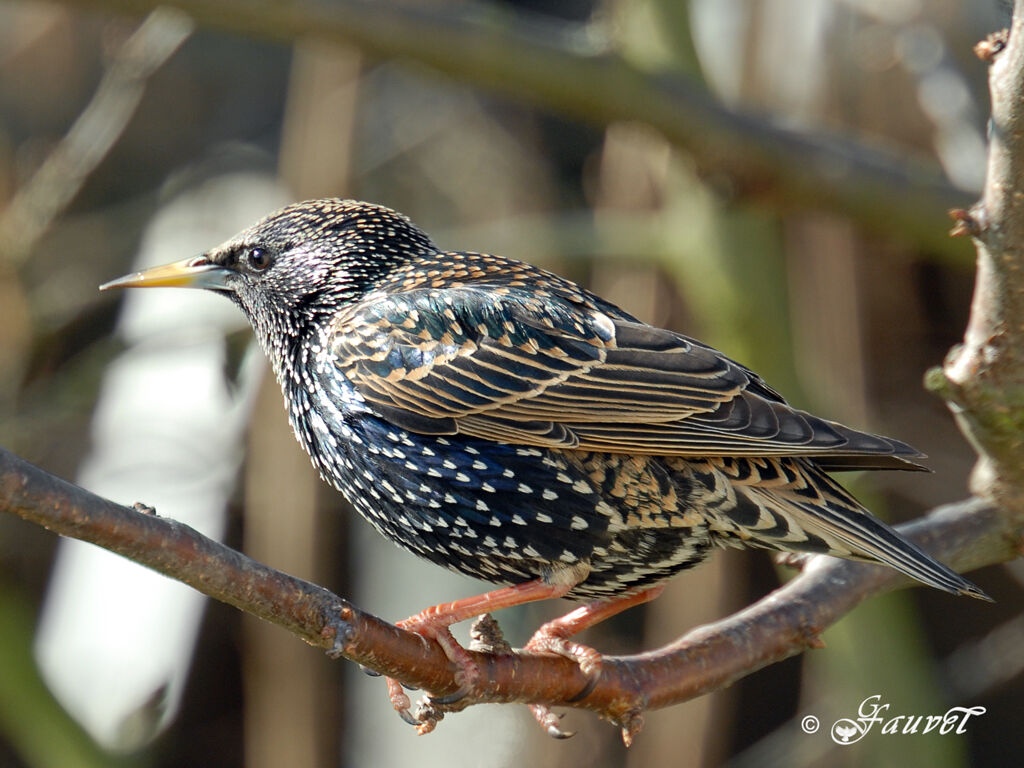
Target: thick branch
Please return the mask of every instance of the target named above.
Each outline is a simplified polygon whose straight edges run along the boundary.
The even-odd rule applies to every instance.
[[[972,234],[977,250],[977,274],[971,315],[963,344],[952,350],[941,373],[932,374],[929,383],[949,401],[963,431],[982,457],[973,477],[972,490],[1015,514],[1019,523],[1024,525],[1024,386],[1024,0],[1016,0],[1011,34],[1004,50],[987,56],[994,61],[989,75],[992,105],[991,135],[986,182],[981,201],[968,212],[956,212],[961,221],[957,230]]]
[[[61,534],[91,542],[185,583],[210,596],[288,629],[309,643],[441,696],[458,690],[448,660],[439,646],[365,613],[325,589],[267,567],[176,522],[120,506],[54,477],[0,448],[0,508]],[[724,686],[749,673],[815,645],[819,634],[867,597],[908,583],[902,576],[888,569],[821,557],[811,559],[800,576],[751,607],[717,623],[701,627],[662,649],[632,657],[605,657],[602,676],[584,698],[576,700],[587,684],[577,665],[562,657],[473,652],[485,672],[486,687],[454,705],[459,708],[478,702],[531,702],[587,708],[628,726],[637,724],[640,710],[668,706]],[[901,531],[934,555],[965,571],[1015,556],[1018,533],[999,512],[979,501],[947,506]]]
[[[697,83],[680,76],[643,72],[595,39],[600,36],[593,28],[527,21],[489,6],[460,5],[454,10],[369,0],[337,0],[329,4],[302,0],[286,3],[258,0],[62,0],[69,5],[139,14],[164,4],[182,9],[201,24],[255,37],[284,42],[310,37],[355,46],[374,56],[410,59],[458,80],[599,123],[626,120],[647,122],[691,155],[699,172],[725,181],[737,197],[755,199],[779,208],[797,207],[835,211],[870,228],[956,259],[966,256],[962,245],[946,237],[945,211],[968,204],[968,194],[952,187],[936,166],[838,136],[793,131],[770,124],[765,119],[728,110]]]

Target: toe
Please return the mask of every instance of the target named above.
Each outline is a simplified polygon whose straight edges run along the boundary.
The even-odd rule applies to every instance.
[[[590,678],[595,679],[600,676],[603,657],[597,649],[553,635],[539,632],[527,644],[526,649],[530,651],[552,653],[566,657],[577,663],[580,667],[582,672]]]
[[[390,701],[392,706],[403,720],[411,725],[418,726],[419,722],[411,712],[411,702],[399,681],[393,678],[385,678]]]
[[[560,725],[561,716],[555,714],[547,705],[534,704],[528,706],[537,722],[546,733],[550,736],[557,739],[568,739],[575,735],[575,733],[561,730]]]

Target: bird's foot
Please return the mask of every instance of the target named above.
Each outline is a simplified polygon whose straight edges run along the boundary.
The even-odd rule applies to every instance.
[[[505,638],[500,627],[490,614],[482,614],[474,623],[470,631],[471,642],[470,649],[487,653],[508,654],[513,652],[511,645]],[[557,739],[566,739],[573,736],[575,732],[563,731],[560,727],[560,722],[562,715],[555,714],[547,705],[531,704],[529,708],[537,722],[548,735]]]
[[[540,653],[551,653],[563,656],[577,663],[582,671],[592,682],[588,689],[600,677],[602,656],[596,649],[571,640],[571,635],[575,633],[573,629],[562,624],[560,620],[554,620],[542,626],[527,643],[525,650]]]
[[[398,623],[399,627],[438,643],[455,666],[455,681],[459,687],[456,692],[443,697],[427,699],[427,707],[440,712],[470,695],[477,689],[482,677],[472,654],[455,640],[449,629],[452,624],[496,610],[539,600],[562,597],[587,575],[587,568],[567,567],[545,580],[539,579],[510,586],[472,597],[434,606]],[[425,720],[412,714],[410,701],[398,680],[388,678],[387,685],[392,705],[407,722],[416,724],[421,733],[430,731],[438,719],[427,714]],[[507,648],[499,629],[485,621],[476,628],[478,636],[473,640],[496,650],[503,645]]]
[[[396,678],[386,677],[385,681],[387,688],[389,699],[391,704],[402,720],[411,725],[418,727],[420,723],[411,711],[412,703],[401,684]]]
[[[580,607],[561,617],[545,624],[535,633],[526,646],[526,650],[564,656],[577,663],[588,680],[583,689],[573,697],[569,703],[581,701],[589,695],[600,680],[603,657],[596,649],[570,640],[576,634],[632,606],[644,603],[657,597],[664,590],[664,584],[621,597],[599,600]],[[566,738],[573,734],[563,732],[557,727],[558,719],[546,705],[531,705],[536,720],[547,733],[557,738]]]
[[[524,648],[528,651],[542,653],[551,653],[564,656],[575,662],[588,679],[587,685],[573,699],[578,700],[586,697],[596,684],[601,674],[602,655],[596,649],[568,639],[575,631],[574,627],[559,619],[543,625],[533,636]],[[554,738],[565,739],[572,737],[575,732],[563,731],[560,727],[561,716],[554,713],[549,706],[541,704],[532,704],[530,709],[536,721],[545,732]]]
[[[660,584],[622,597],[610,598],[591,602],[541,626],[526,645],[526,650],[553,653],[564,656],[576,662],[591,681],[590,685],[573,700],[579,700],[585,697],[599,678],[602,659],[601,654],[593,648],[570,640],[575,635],[617,614],[630,607],[650,601],[660,595],[664,589],[664,585]]]
[[[446,696],[432,699],[433,703],[443,705],[454,703],[471,693],[480,682],[481,674],[471,654],[457,642],[451,632],[448,624],[434,616],[424,613],[399,622],[397,626],[403,629],[420,635],[439,644],[449,659],[455,666],[455,680],[459,687],[457,691]],[[423,718],[412,712],[412,704],[401,683],[396,679],[388,677],[386,683],[391,704],[405,722],[415,726],[423,734],[431,731],[439,718]]]

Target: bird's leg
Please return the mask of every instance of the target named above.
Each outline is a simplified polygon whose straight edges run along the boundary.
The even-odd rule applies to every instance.
[[[475,686],[479,678],[479,673],[470,653],[459,644],[452,635],[449,627],[458,622],[500,609],[541,600],[561,597],[573,588],[576,583],[561,579],[551,580],[539,579],[499,589],[476,596],[433,606],[405,620],[398,622],[397,626],[437,642],[456,667],[456,680],[462,689],[445,700],[457,700]],[[407,722],[417,723],[410,711],[411,702],[398,681],[392,678],[386,678],[391,704]]]
[[[627,596],[604,599],[592,602],[580,607],[561,617],[546,623],[534,634],[526,646],[526,650],[559,654],[577,662],[584,673],[596,680],[600,673],[601,654],[591,647],[570,641],[569,638],[631,607],[651,601],[660,595],[665,587],[663,583]]]
[[[601,655],[595,648],[568,641],[570,637],[631,607],[651,601],[663,592],[665,585],[661,584],[628,596],[595,601],[580,607],[561,617],[546,623],[534,634],[526,646],[527,651],[548,652],[565,656],[579,664],[580,668],[590,678],[590,682],[574,700],[584,699],[600,676]],[[530,708],[538,724],[550,735],[556,738],[566,738],[574,734],[560,731],[557,717],[546,704],[533,704]]]

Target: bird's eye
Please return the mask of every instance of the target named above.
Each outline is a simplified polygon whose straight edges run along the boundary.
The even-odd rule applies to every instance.
[[[265,249],[254,247],[248,250],[246,254],[246,262],[249,267],[256,271],[263,271],[268,268],[271,262],[271,256]]]

